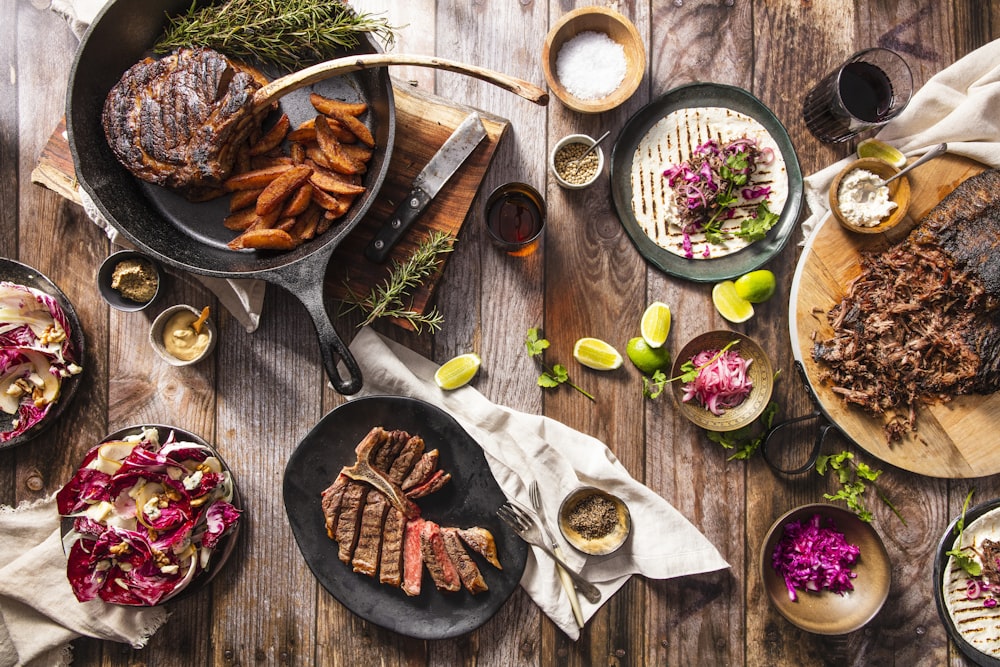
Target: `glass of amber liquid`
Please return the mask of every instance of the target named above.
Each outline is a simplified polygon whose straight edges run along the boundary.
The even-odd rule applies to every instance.
[[[494,244],[509,254],[515,256],[525,256],[533,253],[540,243],[544,231],[546,218],[546,206],[544,200],[535,188],[527,184],[514,182],[499,186],[490,195],[485,206],[485,220],[487,231]]]
[[[809,130],[821,141],[832,143],[844,142],[869,129],[880,127],[898,115],[909,102],[912,92],[912,74],[906,62],[896,52],[883,48],[870,48],[854,54],[817,84],[806,96],[803,107],[804,120]]]

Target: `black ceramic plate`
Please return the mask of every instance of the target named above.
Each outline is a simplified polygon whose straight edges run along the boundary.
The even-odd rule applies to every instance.
[[[527,545],[496,517],[495,511],[506,499],[490,471],[481,448],[449,414],[423,401],[402,397],[380,396],[352,400],[327,414],[302,440],[286,465],[283,484],[284,504],[297,543],[312,572],[327,591],[354,613],[371,622],[404,635],[421,639],[438,639],[454,637],[472,631],[490,619],[518,586],[526,563]],[[424,438],[428,450],[436,448],[440,451],[439,467],[452,475],[451,481],[439,491],[417,501],[424,517],[445,526],[465,528],[477,525],[493,532],[503,570],[497,570],[472,553],[490,589],[474,596],[463,590],[449,594],[437,591],[425,571],[420,596],[408,597],[399,589],[381,584],[377,580],[355,573],[337,558],[338,545],[326,535],[320,493],[332,483],[342,468],[356,462],[354,447],[375,425],[390,430],[399,429]]]
[[[956,538],[955,528],[962,515],[958,515],[950,524],[940,540],[935,557],[933,572],[933,583],[935,602],[939,616],[947,631],[950,638],[964,655],[976,664],[985,667],[1000,667],[1000,659],[983,653],[963,638],[955,626],[945,604],[943,587],[945,581],[948,560],[947,551],[951,550]],[[1000,499],[995,499],[973,507],[969,508],[965,515],[965,526],[969,526],[977,519],[989,512],[1000,507]]]
[[[4,442],[0,442],[0,449],[14,447],[32,439],[40,434],[60,417],[71,402],[77,391],[86,368],[83,362],[84,352],[84,337],[82,328],[76,312],[66,295],[48,278],[40,272],[29,266],[7,258],[0,258],[0,281],[10,282],[36,289],[55,298],[64,312],[71,329],[70,335],[76,356],[76,362],[85,370],[78,374],[62,380],[59,397],[42,420],[21,434]],[[0,431],[6,432],[11,430],[14,416],[0,411]]]
[[[128,436],[137,435],[144,429],[157,429],[160,444],[166,441],[172,431],[175,435],[175,440],[182,442],[190,442],[207,447],[214,456],[219,459],[222,469],[230,473],[233,487],[232,505],[241,512],[240,518],[231,532],[224,536],[214,551],[207,569],[197,574],[186,587],[164,598],[159,604],[186,597],[193,592],[203,589],[214,579],[233,553],[241,526],[248,520],[243,508],[239,490],[231,469],[215,448],[202,438],[188,431],[174,426],[157,424],[144,424],[122,428],[102,438],[101,443],[123,439]],[[73,518],[63,517],[60,525],[63,538],[73,529]],[[67,554],[72,543],[68,544],[64,541],[63,546]]]
[[[673,89],[644,107],[627,122],[614,145],[610,166],[610,175],[613,199],[619,218],[638,251],[647,261],[668,274],[698,282],[715,282],[736,277],[760,267],[783,249],[796,226],[803,201],[802,175],[797,157],[786,130],[774,114],[755,97],[741,88],[711,83],[695,83]],[[765,238],[737,252],[714,259],[689,259],[676,255],[661,247],[648,237],[635,218],[632,209],[631,173],[634,154],[639,144],[651,127],[664,117],[677,110],[692,107],[726,107],[754,118],[769,132],[777,144],[785,161],[789,181],[788,198],[778,221]]]

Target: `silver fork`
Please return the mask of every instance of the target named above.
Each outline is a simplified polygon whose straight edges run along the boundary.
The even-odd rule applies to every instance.
[[[532,480],[529,485],[529,497],[533,508],[539,520],[538,522],[545,536],[553,551],[558,557],[563,558],[563,552],[548,526],[544,513],[539,487],[536,480]],[[576,589],[573,582],[568,573],[562,566],[556,564],[557,574],[570,602],[574,617],[579,627],[583,628],[585,623]]]
[[[593,585],[576,572],[552,551],[543,538],[541,531],[535,519],[528,511],[509,501],[503,504],[497,511],[497,516],[511,527],[525,541],[540,548],[565,570],[574,581],[580,591],[589,602],[598,604],[602,596],[600,591]]]

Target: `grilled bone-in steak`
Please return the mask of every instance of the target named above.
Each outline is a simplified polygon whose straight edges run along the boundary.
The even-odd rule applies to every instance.
[[[918,405],[970,393],[994,393],[1000,386],[1000,170],[988,170],[963,182],[931,210],[907,238],[884,251],[862,254],[860,276],[848,286],[846,297],[828,313],[834,336],[814,343],[812,357],[826,367],[820,379],[830,383],[834,392],[874,415],[889,414],[884,430],[890,443],[912,429]]]
[[[262,119],[261,114],[254,116],[251,111],[255,91],[261,87],[261,82],[249,71],[241,68],[218,52],[204,48],[179,50],[161,59],[145,59],[127,70],[105,99],[102,119],[107,139],[116,157],[134,175],[143,180],[177,190],[197,199],[202,193],[219,187],[232,171],[239,148]]]
[[[455,566],[463,586],[473,595],[486,591],[488,587],[478,567],[463,547],[455,528],[441,528],[441,534],[446,552]]]

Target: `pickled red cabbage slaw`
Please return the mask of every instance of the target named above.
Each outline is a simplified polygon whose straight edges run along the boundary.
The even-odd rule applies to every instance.
[[[213,554],[224,536],[234,533],[241,513],[233,504],[234,488],[231,476],[208,446],[177,440],[172,430],[161,446],[156,428],[147,428],[122,440],[106,441],[89,450],[75,476],[56,494],[59,514],[73,519],[73,529],[63,537],[68,549],[67,574],[76,598],[82,602],[97,598],[120,605],[149,606],[160,604],[184,590],[200,573],[208,570]]]
[[[0,283],[0,410],[15,416],[10,430],[0,433],[0,442],[5,442],[23,433],[42,420],[59,397],[62,380],[81,371],[71,339],[72,332],[67,317],[56,299],[40,290],[5,281]]]
[[[696,377],[682,386],[683,391],[682,402],[694,400],[700,405],[720,417],[726,410],[740,405],[751,392],[753,384],[747,372],[752,360],[743,358],[738,352],[727,347],[721,350],[705,350],[694,356],[685,366],[698,370]]]
[[[830,518],[815,514],[811,518],[800,521],[792,521],[784,525],[784,531],[772,555],[772,566],[784,580],[790,599],[797,602],[797,589],[818,592],[825,589],[841,595],[854,589],[851,579],[857,576],[851,568],[858,560],[860,549],[847,541],[843,533],[837,531],[835,522]]]

